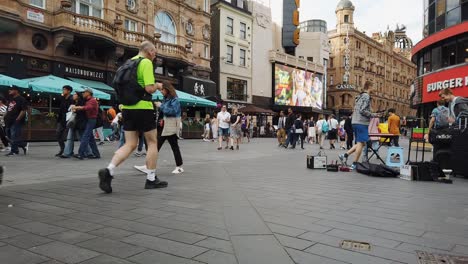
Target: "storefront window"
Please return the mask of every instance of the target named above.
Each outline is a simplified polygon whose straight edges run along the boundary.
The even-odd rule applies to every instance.
[[[460,0],[447,0],[446,6],[447,4],[447,9],[448,11],[453,9],[454,8],[459,6]]]
[[[431,61],[432,67],[432,71],[435,71],[441,68],[441,47],[437,47],[432,50],[432,56]]]
[[[437,1],[436,12],[436,17],[438,17],[444,14],[445,14],[446,10],[446,0],[439,0]]]
[[[238,79],[231,78],[227,78],[227,99],[230,100],[243,101],[247,101],[247,81]]]
[[[439,31],[445,28],[445,14],[442,15],[438,17],[437,16],[436,23],[436,31]]]
[[[30,0],[30,4],[37,7],[44,8],[45,8],[45,0]]]
[[[155,20],[155,26],[156,32],[161,34],[161,38],[160,39],[161,41],[166,43],[177,44],[176,35],[177,37],[176,31],[176,27],[174,21],[170,15],[166,12],[162,11],[156,15]]]
[[[468,63],[468,37],[465,37],[465,38],[458,40],[458,46],[457,59],[457,63]]]
[[[451,66],[456,64],[456,42],[454,41],[442,47],[442,67],[446,67]]]
[[[467,21],[468,19],[468,1],[464,0],[462,4],[461,5],[461,20],[463,21]]]

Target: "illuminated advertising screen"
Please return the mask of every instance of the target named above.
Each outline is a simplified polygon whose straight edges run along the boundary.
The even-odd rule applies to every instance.
[[[318,109],[322,109],[323,105],[323,75],[299,69],[292,68],[288,66],[275,64],[275,77],[274,88],[275,100],[274,98],[275,105],[286,106],[309,107]]]

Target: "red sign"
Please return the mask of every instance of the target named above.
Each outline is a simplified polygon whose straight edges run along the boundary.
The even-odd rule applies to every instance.
[[[439,100],[439,95],[440,91],[446,88],[450,88],[456,96],[468,97],[468,66],[464,66],[451,69],[444,70],[440,72],[427,75],[428,76],[423,77],[423,96],[422,101],[423,103],[434,102]]]

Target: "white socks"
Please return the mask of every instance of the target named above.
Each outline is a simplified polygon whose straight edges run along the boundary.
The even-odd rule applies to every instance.
[[[110,163],[107,168],[109,171],[111,176],[114,176],[114,171],[116,167],[114,164]]]
[[[148,172],[147,175],[147,180],[151,181],[155,181],[156,175],[156,170],[152,170]]]

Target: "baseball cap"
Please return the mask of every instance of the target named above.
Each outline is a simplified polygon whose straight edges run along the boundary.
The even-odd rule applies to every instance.
[[[88,87],[84,89],[83,93],[85,92],[89,92],[92,96],[93,94],[93,90],[90,88]]]

